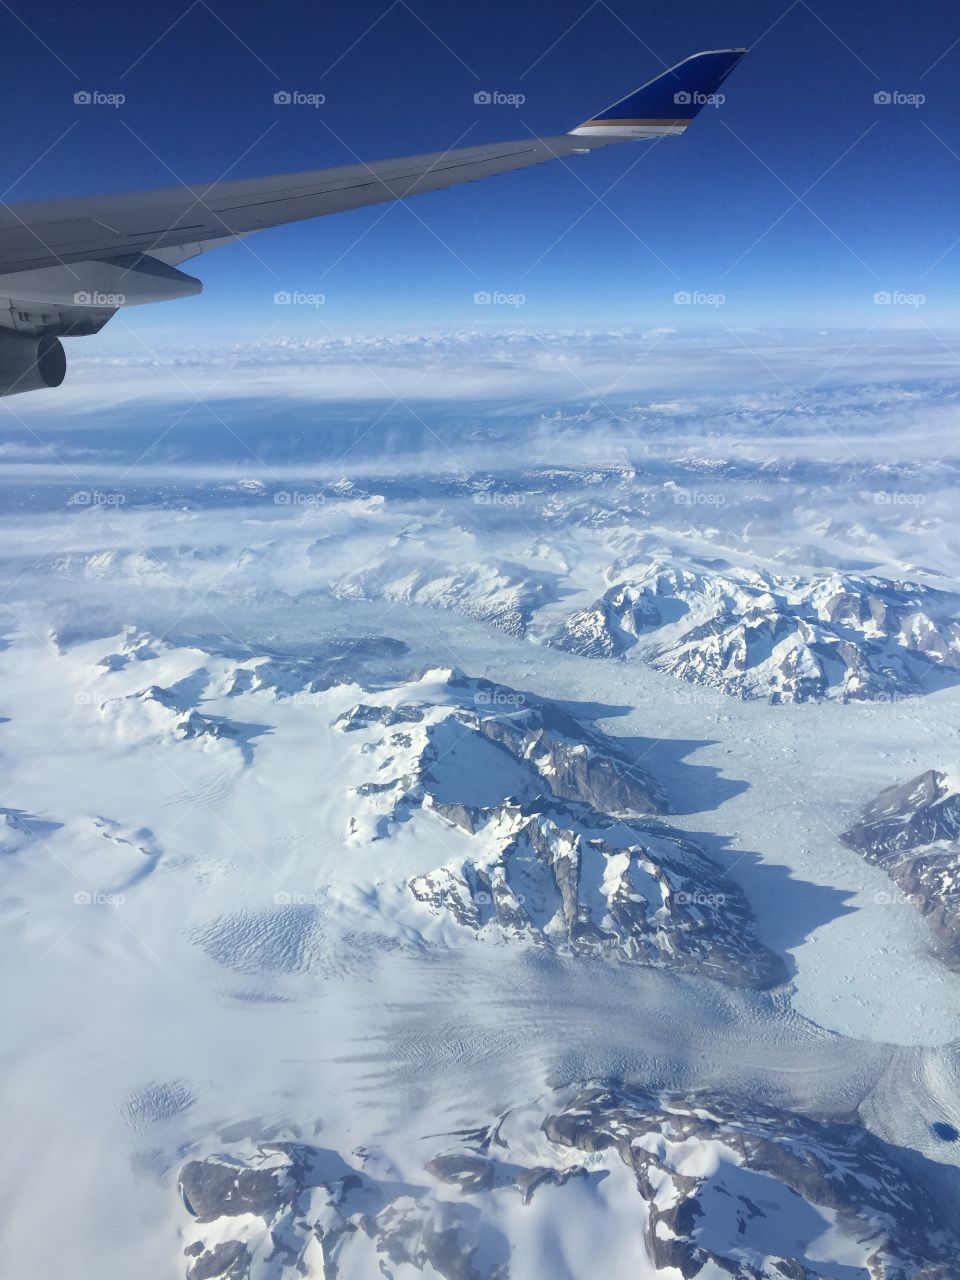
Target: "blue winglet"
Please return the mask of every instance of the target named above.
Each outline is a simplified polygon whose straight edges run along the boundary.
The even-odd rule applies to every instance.
[[[653,137],[682,133],[705,106],[718,104],[718,90],[748,50],[742,49],[704,51],[691,56],[574,129],[572,134],[615,134],[627,137]]]

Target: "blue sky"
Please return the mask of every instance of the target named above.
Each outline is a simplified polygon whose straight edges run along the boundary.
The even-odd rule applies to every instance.
[[[259,175],[564,130],[684,56],[701,48],[750,45],[753,51],[728,83],[723,108],[706,110],[685,138],[625,146],[563,166],[551,165],[384,209],[377,208],[265,233],[189,265],[205,282],[205,298],[128,311],[96,340],[102,349],[336,332],[496,326],[798,326],[952,324],[960,287],[960,134],[955,87],[960,63],[960,10],[928,4],[913,8],[887,0],[691,1],[681,6],[555,0],[551,5],[372,0],[322,6],[302,0],[159,2],[120,22],[115,5],[98,0],[70,11],[12,1],[0,11],[7,72],[0,90],[4,118],[18,124],[5,132],[2,172],[7,201]],[[275,308],[278,289],[324,294],[324,307]],[[322,108],[274,105],[279,89],[326,95]],[[478,290],[524,295],[522,307],[476,307]],[[122,107],[74,104],[79,89],[126,95]],[[480,88],[525,96],[520,107],[476,105]],[[722,307],[675,305],[677,292],[723,295]],[[922,104],[875,102],[877,93],[924,96]],[[897,304],[876,306],[876,293],[906,296]]]

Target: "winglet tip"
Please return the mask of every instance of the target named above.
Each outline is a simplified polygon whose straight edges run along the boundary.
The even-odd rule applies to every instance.
[[[615,136],[622,138],[651,138],[682,134],[705,105],[718,105],[723,99],[718,90],[749,50],[745,47],[699,51],[688,57],[571,131],[572,135]]]

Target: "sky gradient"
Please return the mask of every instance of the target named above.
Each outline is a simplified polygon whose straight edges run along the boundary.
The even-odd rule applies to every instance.
[[[156,4],[134,24],[117,22],[115,7],[99,0],[73,12],[31,9],[14,0],[0,9],[8,68],[0,98],[19,128],[5,137],[2,185],[7,202],[261,175],[562,131],[699,48],[747,45],[753,49],[726,86],[723,106],[705,110],[685,138],[634,144],[437,194],[267,232],[186,265],[205,282],[204,298],[122,312],[96,340],[100,350],[364,331],[521,326],[940,326],[953,323],[960,286],[960,135],[954,90],[960,59],[960,12],[928,4],[913,10],[892,2],[691,2],[680,9],[603,0],[522,7],[485,1],[465,8],[428,0],[368,0],[322,7],[299,0],[262,4],[199,0]],[[323,306],[275,306],[280,291],[323,295]],[[321,107],[275,104],[279,91],[326,97]],[[481,90],[524,96],[521,105],[476,104]],[[73,102],[82,91],[125,97],[121,106]],[[478,291],[521,297],[521,304],[476,305]],[[701,303],[676,303],[675,294],[707,295]],[[877,94],[901,95],[904,101],[876,102]]]

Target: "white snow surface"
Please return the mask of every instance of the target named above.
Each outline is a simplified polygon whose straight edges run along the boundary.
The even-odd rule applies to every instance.
[[[958,415],[951,397],[862,388],[848,398],[831,393],[831,427],[810,446],[798,413],[768,445],[761,430],[735,449],[690,428],[699,410],[674,396],[625,409],[629,430],[605,421],[596,459],[578,434],[596,415],[560,409],[526,460],[505,455],[502,474],[451,465],[448,488],[405,465],[383,478],[341,461],[196,477],[168,458],[127,501],[36,499],[31,486],[59,485],[34,453],[4,490],[0,697],[0,848],[5,1139],[0,1181],[2,1271],[13,1276],[174,1280],[186,1273],[181,1248],[198,1234],[175,1191],[182,1161],[280,1136],[309,1141],[449,1204],[460,1198],[423,1173],[439,1135],[490,1125],[505,1114],[512,1158],[560,1162],[539,1129],[550,1099],[585,1082],[605,1079],[680,1090],[715,1089],[828,1118],[855,1113],[881,1138],[946,1165],[960,1163],[960,1145],[936,1141],[931,1122],[960,1123],[960,980],[935,958],[925,922],[886,877],[838,839],[879,791],[933,767],[959,779],[960,689],[941,662],[929,683],[848,705],[838,698],[779,706],[736,698],[637,661],[595,660],[542,644],[566,618],[652,563],[760,589],[786,581],[807,606],[834,584],[882,578],[955,594],[960,587],[949,440]],[[422,707],[427,724],[444,719],[450,668],[562,706],[626,746],[669,797],[668,823],[693,840],[745,891],[763,943],[787,961],[790,982],[766,994],[640,965],[565,957],[515,941],[471,938],[412,899],[410,879],[478,856],[478,840],[429,811],[359,787],[402,770],[406,747],[382,756],[383,733],[344,733],[338,722],[358,704]],[[644,1207],[622,1162],[603,1156],[603,1176],[543,1188],[529,1202],[496,1192],[494,1225],[511,1243],[511,1276],[654,1280],[643,1245]],[[452,741],[434,776],[439,797],[481,805],[535,798],[533,774],[483,741]],[[859,1280],[863,1256],[827,1210],[796,1216],[782,1188],[765,1191],[809,1258]],[[93,447],[77,482],[119,493],[125,462]],[[761,395],[711,410],[713,427],[793,412]],[[820,449],[845,424],[865,471],[837,479],[845,454]],[[341,1276],[366,1280],[381,1263],[366,1240]],[[721,1243],[737,1228],[715,1196],[704,1228]],[[934,424],[919,461],[909,452],[919,411]],[[698,1170],[721,1156],[702,1143],[684,1156]],[[726,1170],[754,1198],[761,1174]],[[858,646],[877,637],[871,619],[848,638]],[[783,459],[783,477],[765,488],[761,472]],[[871,422],[909,427],[877,441]],[[397,1266],[394,1280],[430,1275]]]
[[[527,951],[474,946],[421,950],[404,882],[466,851],[470,837],[423,812],[385,832],[349,825],[363,806],[350,789],[370,776],[361,735],[344,735],[334,722],[371,693],[354,683],[285,697],[269,686],[231,695],[239,671],[263,665],[152,636],[118,634],[63,646],[35,628],[15,630],[1,659],[5,705],[3,763],[21,841],[4,856],[5,997],[9,1028],[1,1063],[9,1097],[6,1249],[20,1271],[37,1247],[32,1212],[69,1167],[71,1193],[58,1198],[58,1227],[71,1242],[73,1275],[95,1277],[106,1233],[116,1271],[171,1278],[178,1273],[170,1245],[180,1218],[169,1186],[179,1154],[208,1147],[210,1131],[229,1121],[322,1127],[325,1144],[345,1151],[377,1141],[396,1158],[423,1135],[482,1124],[557,1085],[603,1076],[733,1087],[827,1113],[850,1109],[898,1073],[897,1123],[879,1106],[874,1126],[922,1147],[930,1114],[958,1115],[958,1080],[925,1051],[888,1049],[885,1042],[940,1044],[957,1037],[958,1001],[931,1001],[921,927],[910,913],[861,907],[799,940],[793,1009],[787,1001],[625,965],[547,963]],[[789,880],[778,874],[768,895],[763,869],[796,858],[791,874],[817,878],[824,894],[872,877],[856,860],[779,842],[796,806],[788,799],[746,838],[770,857],[738,867],[766,935],[775,944]],[[520,1277],[543,1232],[572,1277],[583,1267],[582,1234],[559,1224],[593,1192],[570,1183],[542,1201],[526,1220],[513,1272]],[[375,699],[398,704],[442,702],[448,671],[432,671]],[[738,753],[724,768],[738,777],[746,758],[775,760],[770,736],[750,743],[750,707],[730,703],[741,727]],[[516,642],[504,640],[496,671],[535,675]],[[850,708],[778,708],[810,723],[811,753],[827,715]],[[185,736],[176,700],[221,730]],[[556,680],[541,681],[540,692],[558,694],[565,667],[605,668],[562,657]],[[800,749],[794,736],[781,768],[794,768]],[[646,732],[657,734],[660,720],[646,702]],[[907,949],[892,950],[888,931],[899,927]]]

